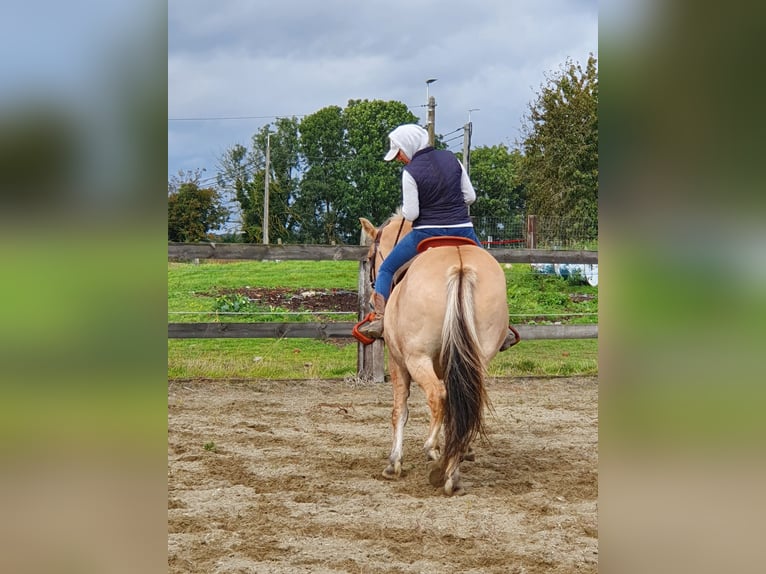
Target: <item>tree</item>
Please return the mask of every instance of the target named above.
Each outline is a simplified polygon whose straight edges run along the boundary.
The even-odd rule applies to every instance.
[[[219,158],[218,184],[228,192],[239,205],[241,221],[245,242],[260,242],[263,238],[263,221],[265,186],[266,152],[269,148],[269,241],[279,239],[286,241],[291,238],[296,222],[291,206],[295,200],[303,167],[299,148],[298,119],[294,118],[278,118],[274,123],[264,126],[251,139],[252,149],[236,143]]]
[[[206,187],[200,187],[200,171],[181,173],[168,182],[168,240],[178,242],[192,242],[204,240],[209,231],[216,229],[225,223],[228,215],[228,210],[223,207],[220,195],[214,188]]]
[[[358,218],[364,216],[376,222],[385,221],[401,204],[401,165],[382,160],[389,146],[387,134],[400,124],[417,123],[418,119],[402,102],[374,100],[349,100],[347,107],[329,106],[303,118],[299,124],[295,118],[280,118],[272,125],[266,126],[253,136],[251,149],[239,144],[232,146],[219,160],[219,186],[228,192],[239,206],[243,232],[246,241],[262,241],[265,154],[270,140],[269,237],[308,243],[357,243],[360,232]]]
[[[311,115],[304,117],[300,124],[300,147],[307,166],[300,185],[300,191],[293,207],[293,212],[297,220],[297,237],[301,242],[330,244],[334,241],[343,241],[343,236],[339,229],[339,213],[344,213],[344,198],[349,196],[352,191],[348,170],[348,146],[345,135],[346,131],[342,109],[337,106],[329,106]]]
[[[293,213],[292,206],[299,191],[301,177],[306,165],[300,152],[299,120],[295,117],[279,118],[273,123],[274,131],[268,125],[253,137],[253,147],[264,151],[269,147],[270,182],[269,187],[269,234],[271,242],[277,239],[289,241],[297,224]],[[266,184],[263,179],[260,184]],[[266,186],[261,185],[261,191]]]
[[[471,206],[471,214],[478,217],[482,216],[502,218],[507,218],[525,211],[525,191],[520,182],[520,173],[522,157],[518,150],[510,151],[504,144],[494,146],[488,147],[479,147],[471,151],[471,166],[470,177],[477,194],[476,202]]]
[[[300,237],[306,241],[357,243],[360,232],[358,218],[363,216],[379,223],[389,217],[401,204],[401,166],[382,159],[388,149],[388,133],[401,124],[418,122],[416,118],[402,102],[374,100],[350,100],[344,110],[336,106],[325,108],[303,119],[300,125],[301,145],[306,168],[294,206],[296,217],[300,217]]]
[[[402,204],[401,189],[401,165],[396,162],[386,162],[382,159],[389,148],[388,134],[399,125],[409,123],[418,123],[418,118],[402,103],[397,101],[365,100],[350,100],[344,112],[349,152],[349,175],[352,188],[351,193],[344,199],[346,216],[339,219],[341,232],[358,238],[359,232],[358,217],[363,216],[379,224],[389,217]]]
[[[598,205],[598,76],[596,59],[591,53],[585,69],[568,60],[557,74],[549,78],[534,102],[529,105],[529,113],[525,118],[523,147],[522,180],[527,192],[528,212],[541,216],[567,216],[572,221],[589,222],[593,228],[597,227]]]
[[[522,157],[519,150],[510,151],[504,144],[494,146],[477,148],[471,152],[470,177],[477,194],[476,202],[471,206],[471,213],[477,233],[481,238],[491,236],[497,239],[514,239],[518,236],[525,209],[525,191],[520,182],[520,173]]]
[[[255,184],[253,174],[256,168],[254,162],[250,163],[247,156],[248,152],[247,148],[238,143],[229,148],[219,159],[218,185],[232,196],[231,200],[239,205],[239,218],[244,241],[249,242],[259,241],[262,236],[261,216],[258,215],[257,209],[264,204],[258,202],[258,197],[254,192]]]

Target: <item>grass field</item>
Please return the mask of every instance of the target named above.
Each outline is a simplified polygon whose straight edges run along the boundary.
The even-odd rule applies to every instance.
[[[273,262],[248,261],[244,262],[211,262],[198,265],[168,262],[168,322],[317,320],[311,315],[299,316],[280,313],[283,309],[249,307],[246,315],[223,315],[216,311],[219,295],[228,290],[247,287],[310,289],[337,289],[357,291],[358,262],[352,261],[295,261]],[[169,339],[168,344],[168,376],[173,379],[196,378],[318,379],[355,377],[358,345],[352,340],[328,341],[300,339]],[[512,324],[597,323],[598,289],[556,276],[534,273],[529,264],[504,265],[508,287],[508,301]],[[565,376],[598,374],[597,339],[525,341],[496,357],[488,367],[491,376]],[[337,315],[336,320],[354,321],[355,315]]]

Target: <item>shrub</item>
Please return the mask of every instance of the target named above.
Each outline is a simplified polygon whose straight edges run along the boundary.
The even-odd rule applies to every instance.
[[[246,312],[252,310],[252,301],[247,297],[238,293],[233,293],[220,296],[215,299],[214,306],[214,310],[221,313],[232,312]]]

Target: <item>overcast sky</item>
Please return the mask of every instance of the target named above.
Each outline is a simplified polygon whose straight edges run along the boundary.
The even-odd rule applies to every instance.
[[[598,4],[597,0],[478,0],[471,2],[448,0],[319,0],[218,0],[168,0],[168,175],[174,175],[180,170],[206,169],[205,177],[215,176],[218,158],[235,143],[250,146],[250,136],[277,117],[309,115],[331,104],[345,108],[349,99],[392,100],[403,101],[425,126],[426,79],[437,78],[427,92],[436,98],[436,133],[445,135],[460,129],[467,121],[470,108],[473,125],[472,147],[504,144],[514,148],[527,107],[544,82],[546,74],[555,73],[569,59],[584,65],[590,52],[598,57]],[[449,142],[452,151],[462,150],[462,137]]]

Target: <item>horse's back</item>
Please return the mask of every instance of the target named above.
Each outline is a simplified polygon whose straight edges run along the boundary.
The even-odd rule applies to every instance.
[[[393,290],[386,312],[386,331],[395,336],[389,338],[389,346],[394,352],[398,346],[400,351],[437,354],[441,346],[441,335],[446,309],[449,277],[458,268],[462,269],[462,280],[472,285],[473,319],[485,355],[494,356],[507,333],[508,319],[505,275],[494,257],[478,246],[461,246],[457,247],[440,247],[427,250],[413,261],[401,283]]]
[[[412,272],[411,279],[413,284],[416,288],[430,291],[435,295],[445,294],[446,290],[446,280],[453,267],[459,265],[468,273],[475,273],[477,279],[475,287],[475,291],[477,302],[486,301],[494,309],[498,307],[505,308],[507,314],[505,274],[495,258],[482,248],[470,245],[457,247],[444,247],[427,250],[417,258],[413,262],[408,273]]]

